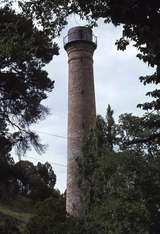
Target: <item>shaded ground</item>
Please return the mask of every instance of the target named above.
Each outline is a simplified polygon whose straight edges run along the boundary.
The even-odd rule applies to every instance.
[[[3,202],[3,204],[0,200],[0,226],[1,226],[5,225],[6,219],[8,223],[8,220],[16,225],[20,231],[20,232],[25,234],[24,230],[25,230],[26,225],[29,221],[34,215],[34,205],[32,201],[28,199],[22,197],[18,197],[16,200],[8,202]]]

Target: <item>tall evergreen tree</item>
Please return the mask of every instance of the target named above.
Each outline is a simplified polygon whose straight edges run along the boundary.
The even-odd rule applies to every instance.
[[[115,126],[115,122],[113,116],[114,111],[112,110],[110,105],[108,105],[106,113],[106,125],[107,137],[106,135],[107,139],[107,146],[109,150],[113,151],[113,149],[115,141],[115,136],[116,132],[114,131],[116,131]]]
[[[113,151],[113,149],[116,143],[116,126],[113,115],[114,111],[112,110],[110,105],[108,105],[106,112],[105,120],[102,116],[98,115],[97,118],[96,129],[97,139],[97,143],[99,148],[106,148],[110,150],[111,151]]]
[[[2,145],[0,151],[3,151],[4,145],[4,141],[8,141],[10,146],[16,146],[18,155],[22,155],[31,145],[39,152],[43,152],[44,146],[40,143],[38,135],[29,129],[31,125],[42,119],[48,114],[48,109],[41,102],[47,98],[47,94],[53,90],[54,82],[49,78],[47,73],[44,68],[52,59],[54,55],[58,55],[58,45],[51,40],[57,35],[46,31],[47,29],[41,28],[36,26],[31,15],[27,16],[24,11],[19,13],[12,9],[14,7],[6,1],[6,5],[4,4],[0,9],[0,119],[2,124],[0,130],[0,145]],[[64,22],[58,21],[58,15],[54,23],[51,28],[56,31],[61,29]],[[36,8],[32,15],[36,12]]]

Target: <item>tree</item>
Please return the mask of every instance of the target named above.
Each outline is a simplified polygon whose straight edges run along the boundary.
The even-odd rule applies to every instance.
[[[44,201],[40,202],[36,205],[36,215],[31,219],[27,225],[25,232],[27,234],[79,234],[97,234],[94,230],[89,227],[85,225],[84,221],[78,219],[70,216],[66,214],[65,204],[65,200],[64,196],[59,194],[57,190],[57,192],[55,192],[53,196],[49,198]]]
[[[4,223],[2,224],[1,222],[0,227],[0,233],[3,234],[21,234],[21,233],[18,227],[17,226],[17,220],[8,216],[7,215],[4,219]]]
[[[105,120],[102,116],[98,115],[97,117],[96,126],[96,130],[97,140],[98,148],[107,148],[113,151],[113,149],[116,143],[116,125],[113,116],[114,111],[112,110],[110,105],[108,105],[106,112],[106,116]]]
[[[114,111],[112,110],[110,105],[108,105],[106,113],[106,124],[107,130],[106,128],[107,132],[107,141],[108,143],[107,148],[111,150],[112,152],[113,150],[113,149],[115,141],[115,122],[113,116]]]
[[[151,157],[158,157],[160,148],[160,143],[159,139],[157,135],[159,134],[159,129],[153,123],[157,123],[160,117],[158,113],[146,113],[142,116],[136,116],[132,114],[125,113],[120,115],[117,123],[115,123],[113,116],[113,111],[109,105],[108,106],[106,114],[106,119],[99,115],[97,117],[96,133],[97,141],[97,147],[105,150],[108,149],[111,151],[118,152],[129,151],[134,152],[138,155],[142,155],[147,158]]]
[[[33,200],[43,200],[47,198],[53,194],[54,192],[54,188],[56,181],[56,177],[51,165],[48,163],[42,164],[39,162],[35,167],[32,162],[26,161],[18,161],[14,166],[14,175],[19,184],[19,194],[29,197]]]
[[[159,132],[159,129],[151,123],[154,121],[156,122],[159,118],[159,114],[150,113],[146,113],[141,117],[135,116],[132,114],[122,114],[119,116],[119,120],[117,126],[117,141],[119,145],[120,150],[125,151],[123,150],[128,150],[133,151],[137,154],[141,154],[145,157],[158,157],[160,148],[160,142],[158,137],[155,138],[154,136],[157,136]]]
[[[90,233],[90,230],[95,230],[91,233],[109,233],[113,234],[117,233],[128,233],[132,234],[137,233],[158,234],[160,229],[159,214],[159,207],[160,201],[159,197],[160,193],[160,174],[159,167],[160,159],[155,155],[152,157],[144,157],[144,153],[140,153],[139,150],[131,149],[120,152],[111,152],[104,148],[98,148],[97,145],[96,135],[92,133],[85,145],[83,157],[78,164],[80,172],[79,184],[82,196],[82,201],[85,205],[84,206],[85,218],[84,223]]]
[[[69,13],[69,8],[68,4],[70,2],[67,0],[41,0],[36,0],[34,1],[30,0],[26,2],[19,0],[21,1],[17,1],[18,6],[23,15],[28,18],[34,20],[34,23],[36,23],[41,26],[43,32],[50,37],[54,38],[57,36],[59,36],[61,31],[67,23],[67,17]]]
[[[146,113],[144,116],[140,117],[129,114],[123,114],[120,116],[117,124],[111,121],[115,125],[114,132],[115,146],[112,151],[110,147],[106,144],[107,140],[107,125],[103,117],[98,116],[98,122],[96,131],[91,132],[85,145],[83,151],[83,156],[78,161],[80,178],[79,176],[79,184],[81,192],[85,218],[84,222],[88,231],[95,230],[90,233],[114,233],[139,233],[158,234],[160,230],[159,213],[159,202],[160,186],[159,182],[160,176],[159,165],[160,161],[159,156],[159,141],[155,138],[150,138],[159,131],[154,125],[148,125],[148,121],[156,120],[160,116],[153,113]]]
[[[56,176],[53,170],[51,165],[47,162],[45,164],[41,164],[39,161],[36,167],[36,169],[39,174],[44,181],[47,186],[52,189],[54,188],[56,181]]]
[[[82,198],[82,202],[84,210],[84,217],[85,227],[88,227],[88,233],[104,234],[109,233],[113,234],[117,233],[149,233],[149,212],[147,209],[142,192],[142,188],[140,187],[139,183],[143,177],[143,170],[145,167],[145,158],[129,153],[118,153],[112,152],[104,148],[100,148],[96,147],[96,135],[92,133],[88,139],[84,148],[84,153],[83,158],[78,161],[80,177],[79,182]]]
[[[7,200],[11,198],[13,199],[17,193],[18,189],[18,185],[16,179],[14,177],[14,161],[11,157],[10,154],[0,154],[0,200]]]
[[[47,93],[52,91],[54,84],[55,83],[48,78],[48,73],[43,69],[46,64],[50,62],[53,56],[58,54],[58,47],[43,31],[34,26],[32,20],[27,18],[22,15],[15,12],[8,7],[5,7],[0,9],[0,71],[0,118],[3,125],[1,128],[1,136],[0,141],[8,141],[12,146],[15,145],[19,156],[29,148],[31,143],[38,152],[43,151],[44,147],[40,144],[38,135],[30,130],[30,125],[35,123],[39,120],[44,118],[48,113],[48,109],[40,103],[47,98]],[[10,131],[11,127],[13,131]],[[4,142],[0,142],[1,145]]]

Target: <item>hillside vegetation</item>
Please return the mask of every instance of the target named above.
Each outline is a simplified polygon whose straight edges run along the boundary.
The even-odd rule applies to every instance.
[[[0,202],[0,231],[2,227],[10,225],[18,227],[21,233],[25,234],[26,226],[30,220],[35,214],[35,212],[33,208],[33,202],[26,198],[20,197],[8,203],[2,202]]]

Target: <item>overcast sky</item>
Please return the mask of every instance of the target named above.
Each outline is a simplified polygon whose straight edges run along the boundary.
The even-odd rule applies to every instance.
[[[143,86],[138,79],[141,75],[150,74],[154,71],[148,68],[145,64],[136,58],[137,51],[134,47],[130,47],[127,51],[123,52],[117,51],[115,44],[115,41],[121,37],[121,28],[110,25],[106,25],[101,22],[98,27],[94,29],[94,33],[98,38],[98,46],[94,56],[94,73],[95,81],[96,103],[97,114],[105,115],[105,109],[109,103],[114,111],[115,120],[122,113],[130,113],[139,114],[144,113],[135,107],[138,103],[142,103],[146,100],[145,95],[148,89],[148,87]],[[46,68],[49,73],[50,78],[55,81],[55,87],[45,103],[49,108],[51,113],[44,121],[38,123],[34,128],[39,134],[43,143],[48,145],[45,155],[39,155],[34,151],[28,152],[24,159],[32,161],[35,163],[38,161],[51,163],[57,176],[57,182],[56,187],[62,191],[64,191],[66,187],[66,171],[67,149],[67,99],[68,71],[67,55],[63,47],[63,37],[66,35],[69,28],[74,26],[83,25],[84,23],[80,22],[76,17],[71,17],[70,21],[72,22],[63,31],[57,41],[60,48],[60,55],[53,58],[53,60]]]

